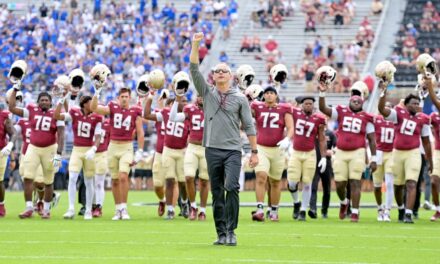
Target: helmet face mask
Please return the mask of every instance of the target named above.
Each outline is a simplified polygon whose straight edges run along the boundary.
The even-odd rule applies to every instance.
[[[362,81],[358,81],[354,83],[350,89],[350,92],[351,96],[355,96],[356,95],[362,97],[362,99],[366,100],[368,98],[369,94],[368,86]]]

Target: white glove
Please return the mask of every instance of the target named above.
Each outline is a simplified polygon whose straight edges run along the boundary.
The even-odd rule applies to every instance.
[[[327,161],[326,157],[322,157],[319,162],[318,165],[318,166],[320,169],[320,173],[324,173],[325,170],[327,165]]]
[[[285,137],[285,138],[277,143],[278,148],[284,151],[288,150],[290,145],[290,139],[287,137]]]
[[[9,156],[11,152],[13,147],[13,143],[11,142],[10,142],[1,150],[1,154],[4,156]]]
[[[88,160],[92,160],[94,159],[97,148],[98,147],[94,146],[90,148],[85,154],[85,158]]]
[[[143,150],[141,149],[139,149],[135,152],[134,161],[136,163],[140,162],[143,158],[144,154],[143,156]]]
[[[56,173],[59,169],[61,164],[62,158],[60,154],[55,154],[55,155],[52,161],[53,163],[54,169]]]
[[[65,96],[60,99],[59,98],[58,104],[64,104],[65,100],[69,98],[70,98],[71,94],[69,91]]]

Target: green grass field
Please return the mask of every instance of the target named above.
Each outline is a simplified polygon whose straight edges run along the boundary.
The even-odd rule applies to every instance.
[[[130,263],[323,263],[440,263],[440,223],[428,222],[433,211],[420,210],[420,219],[413,225],[397,224],[397,210],[393,211],[393,223],[378,223],[375,219],[376,209],[361,209],[361,221],[355,224],[348,221],[340,221],[337,217],[338,209],[332,207],[329,212],[329,219],[307,219],[307,222],[297,222],[291,219],[291,208],[280,208],[280,223],[263,222],[259,223],[252,222],[250,217],[251,207],[241,207],[240,212],[240,222],[237,231],[238,247],[214,246],[210,245],[216,238],[211,208],[207,212],[208,220],[204,222],[191,221],[179,217],[172,221],[165,221],[157,216],[155,206],[133,206],[132,203],[155,201],[154,193],[150,192],[130,192],[129,197],[129,211],[133,220],[114,222],[110,220],[114,209],[111,193],[107,192],[103,218],[85,222],[80,216],[70,221],[61,218],[67,207],[67,193],[63,193],[60,204],[53,211],[51,220],[45,221],[36,216],[32,219],[21,220],[16,216],[25,208],[21,193],[6,193],[7,216],[0,220],[0,263],[105,263],[119,263],[123,261]],[[241,196],[241,202],[254,202],[254,194],[245,191]],[[372,194],[363,194],[363,202],[373,202]],[[290,198],[288,193],[283,193],[282,202],[289,202]],[[336,203],[336,195],[332,192],[332,200]]]

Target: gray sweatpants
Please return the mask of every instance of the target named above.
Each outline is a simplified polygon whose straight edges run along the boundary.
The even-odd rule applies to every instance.
[[[241,166],[241,152],[234,150],[227,150],[207,147],[205,150],[205,154],[208,168],[208,172],[210,181],[213,205],[213,213],[217,235],[219,236],[223,236],[229,233],[233,233],[238,224],[239,206],[239,181]]]

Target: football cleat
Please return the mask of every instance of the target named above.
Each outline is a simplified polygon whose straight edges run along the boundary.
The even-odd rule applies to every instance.
[[[344,204],[341,203],[340,206],[339,215],[339,219],[341,220],[345,219],[346,215],[347,215],[348,205],[350,203]]]
[[[197,216],[198,208],[190,207],[189,220],[193,221],[194,220],[198,217]]]
[[[308,210],[308,216],[313,219],[316,219],[317,218],[317,214],[316,211],[312,210]]]
[[[82,206],[78,213],[78,215],[83,216],[85,212],[86,209],[84,205],[83,208]]]
[[[188,203],[183,203],[181,209],[181,213],[184,218],[188,218],[189,216],[189,207]]]
[[[355,223],[359,222],[359,214],[353,213],[351,215],[351,222],[355,222]]]
[[[165,211],[165,202],[161,201],[159,201],[158,210],[158,216],[160,217],[164,215]]]
[[[306,212],[304,211],[300,211],[300,212],[297,219],[299,221],[306,221]]]
[[[405,209],[398,209],[398,220],[399,222],[403,222],[404,221]]]
[[[131,219],[128,213],[127,208],[124,208],[120,210],[121,218],[121,220],[129,220]]]
[[[175,212],[170,210],[168,210],[167,213],[167,215],[165,219],[168,220],[173,220],[175,217]]]
[[[43,212],[44,204],[42,201],[38,201],[35,208],[35,212],[36,212],[41,216]]]
[[[271,215],[269,217],[270,221],[274,222],[278,222],[279,221],[279,217],[277,213],[273,214],[269,214]]]
[[[97,218],[102,216],[102,209],[101,205],[96,205],[96,206],[92,211],[92,213],[93,217]]]
[[[53,195],[51,206],[51,208],[55,208],[58,204],[61,196],[61,194],[57,192],[54,192]]]
[[[440,212],[439,211],[435,211],[437,212],[430,218],[430,221],[435,221],[440,218]]]
[[[117,209],[116,208],[114,216],[112,218],[113,221],[121,220],[121,210]]]
[[[201,221],[205,221],[206,219],[206,214],[204,212],[200,212],[198,215],[198,220]]]
[[[75,215],[75,212],[72,210],[68,210],[63,216],[64,219],[73,219]]]
[[[384,221],[384,213],[383,209],[378,209],[377,221],[381,222]]]
[[[87,211],[87,209],[84,215],[84,220],[92,220],[93,218],[92,211]]]
[[[252,213],[252,220],[255,221],[260,222],[264,222],[265,218],[264,211],[260,210],[258,211],[254,211],[250,212]]]
[[[298,203],[294,203],[294,208],[292,216],[294,220],[298,219],[301,205],[301,202],[296,202]]]
[[[404,218],[403,222],[409,224],[413,224],[414,222],[412,218],[412,215],[408,213],[407,212],[404,216]]]
[[[268,208],[265,214],[265,218],[267,219],[270,219],[271,210],[272,209]]]
[[[6,210],[4,204],[0,204],[0,217],[5,217],[6,214]]]
[[[391,222],[390,213],[387,209],[383,214],[383,221],[386,222]]]
[[[22,219],[31,218],[33,214],[33,210],[31,209],[26,209],[25,211],[20,214],[19,213],[19,218]]]
[[[50,219],[50,211],[48,210],[43,210],[43,212],[41,216],[41,219],[47,220]]]

